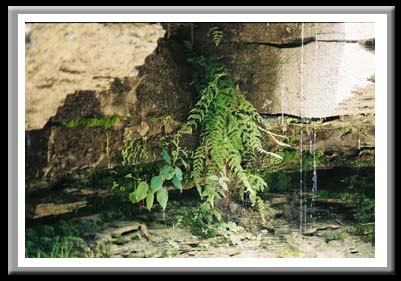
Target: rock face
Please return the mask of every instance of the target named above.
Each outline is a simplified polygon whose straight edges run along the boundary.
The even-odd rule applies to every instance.
[[[296,23],[260,23],[258,24],[208,24],[195,26],[195,44],[199,44],[201,49],[207,49],[209,53],[221,56],[232,70],[241,90],[262,114],[275,114],[283,112],[290,115],[309,117],[326,117],[344,114],[353,114],[366,113],[364,109],[337,110],[337,106],[345,99],[354,97],[358,99],[355,93],[375,85],[368,79],[375,73],[374,64],[374,38],[374,25],[367,23],[342,23],[322,24],[308,23],[304,25],[303,40],[304,44],[302,48],[302,24]],[[223,31],[223,37],[219,47],[215,47],[211,42],[209,31],[212,26],[216,26]],[[301,90],[301,75],[303,79],[303,94]],[[363,108],[365,103],[359,99]],[[303,61],[303,69],[300,67]],[[367,101],[369,108],[371,103]]]
[[[374,114],[374,25],[352,23],[304,24],[302,48],[302,25],[297,23],[255,23],[215,24],[224,33],[218,48],[212,43],[209,31],[213,24],[172,23],[168,24],[33,24],[26,27],[26,179],[36,178],[50,180],[120,163],[124,137],[131,131],[133,141],[145,150],[149,156],[146,161],[153,161],[160,158],[160,138],[170,135],[180,127],[191,109],[196,95],[191,88],[191,68],[186,62],[182,40],[192,41],[196,49],[204,53],[223,57],[224,62],[231,68],[238,86],[261,114],[284,114],[308,117],[328,117],[336,115],[356,115],[342,125],[337,125],[321,132],[318,149],[346,149],[358,143],[356,126],[349,134],[343,136],[340,127],[348,127],[353,121],[358,122],[359,114]],[[374,148],[374,130],[365,129],[374,124],[374,119],[368,117],[370,123],[361,125],[367,136],[362,136],[362,143]],[[302,50],[303,54],[303,100],[301,89],[301,72]],[[182,142],[191,147],[197,142],[194,137]],[[112,119],[111,126],[105,124]]]
[[[95,23],[85,24],[75,23],[53,24],[31,24],[27,26],[26,33],[26,122],[26,130],[41,129],[64,102],[67,95],[80,91],[100,91],[108,89],[115,78],[133,77],[137,75],[136,67],[142,65],[147,57],[155,50],[159,38],[163,37],[165,33],[160,24],[99,24]]]
[[[82,69],[79,73],[52,72],[43,68],[38,76],[27,75],[27,90],[26,143],[26,170],[27,178],[54,179],[75,174],[83,173],[88,170],[121,163],[121,150],[123,146],[124,137],[130,132],[134,141],[138,140],[149,155],[148,162],[158,158],[160,154],[160,137],[177,130],[191,108],[193,98],[189,88],[191,76],[184,57],[184,52],[181,45],[174,41],[168,41],[158,38],[165,33],[160,25],[86,25],[87,24],[69,26],[58,25],[32,26],[30,33],[34,42],[27,52],[27,60],[28,70],[40,66],[39,59],[45,61],[41,52],[34,53],[34,44],[38,50],[54,47],[50,52],[56,54],[58,45],[49,45],[35,41],[34,37],[49,36],[60,37],[60,30],[76,30],[80,34],[87,34],[86,40],[93,42],[83,44],[79,41],[70,44],[74,47],[70,52],[66,50],[64,63],[72,68],[79,64]],[[36,86],[47,75],[60,75],[52,86],[41,90]],[[105,50],[106,45],[90,49],[104,36],[112,50]],[[95,125],[115,117],[115,123],[109,128]],[[91,55],[93,60],[102,53],[101,61],[83,60],[84,54]],[[64,73],[72,79],[68,87],[62,82]],[[139,44],[146,44],[148,53],[144,53],[145,47]],[[112,38],[120,42],[112,44]],[[46,123],[43,129],[31,130],[33,128],[41,128]],[[46,32],[54,27],[51,33]],[[122,62],[121,57],[127,58]],[[82,50],[78,52],[79,45]]]

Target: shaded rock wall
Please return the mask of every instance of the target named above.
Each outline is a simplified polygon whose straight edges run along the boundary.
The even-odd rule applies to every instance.
[[[374,37],[374,24],[366,23],[325,23],[321,24],[311,23],[304,24],[304,47],[301,47],[302,29],[300,23],[259,23],[253,24],[198,24],[193,26],[195,36],[194,41],[195,45],[203,51],[223,57],[228,66],[232,69],[240,88],[261,114],[275,114],[283,112],[290,115],[309,117],[326,117],[344,114],[374,113],[374,104],[360,100],[364,109],[352,108],[348,111],[343,108],[338,109],[339,104],[345,99],[357,96],[356,92],[367,91],[371,92],[368,88],[374,88],[374,83],[369,79],[374,73],[374,39],[373,47],[367,46],[366,40]],[[219,46],[215,47],[211,42],[209,31],[212,26],[216,26],[223,31],[223,37]],[[302,49],[303,51],[303,97],[301,91],[301,73]],[[368,112],[365,105],[369,106]]]
[[[140,141],[149,154],[148,162],[159,158],[160,152],[161,138],[178,129],[192,108],[193,98],[190,90],[191,72],[185,61],[183,46],[175,41],[167,41],[160,37],[164,32],[159,25],[114,25],[95,25],[88,28],[85,23],[75,27],[78,31],[90,29],[88,40],[94,44],[102,37],[102,33],[113,33],[109,36],[125,36],[131,32],[141,32],[145,34],[138,42],[151,45],[155,37],[157,42],[151,51],[145,55],[140,47],[136,46],[133,42],[124,40],[115,46],[109,41],[110,50],[94,49],[93,53],[104,52],[106,57],[104,63],[111,61],[120,48],[130,49],[133,53],[120,55],[128,56],[125,62],[120,66],[116,64],[114,69],[110,66],[108,70],[103,69],[107,82],[101,85],[90,75],[96,72],[90,63],[83,67],[84,77],[76,72],[77,80],[70,81],[74,88],[68,88],[56,83],[36,96],[37,102],[29,105],[28,100],[33,99],[39,89],[35,86],[41,81],[39,77],[30,79],[27,75],[28,84],[26,94],[27,98],[26,135],[26,179],[36,178],[50,180],[75,174],[79,175],[91,169],[100,168],[121,163],[121,150],[123,146],[124,137],[130,132],[134,141]],[[98,126],[94,122],[102,124],[110,117],[115,117],[115,124],[109,128]],[[57,52],[58,45],[52,45],[36,42],[38,49],[57,48],[51,52]],[[37,57],[43,54],[32,54],[31,68],[36,65]],[[36,35],[41,39],[41,26],[35,26],[31,31],[36,30]],[[81,48],[83,55],[93,51],[84,44]],[[47,24],[43,30],[43,35],[50,36],[47,33],[50,28]],[[92,29],[101,31],[100,37],[91,33]],[[145,36],[149,30],[155,30],[149,39]],[[80,55],[75,53],[68,55],[80,60]],[[63,26],[55,25],[55,31],[61,30]],[[59,73],[46,72],[46,75],[58,75]],[[91,80],[82,84],[79,79]],[[137,58],[130,61],[132,56]],[[58,34],[51,33],[54,37]],[[76,47],[80,46],[79,40]],[[32,130],[35,126],[39,129]],[[93,67],[99,66],[100,62]]]
[[[149,153],[148,161],[159,159],[161,138],[170,135],[179,128],[191,109],[196,95],[191,90],[191,70],[185,59],[182,40],[192,41],[199,51],[222,57],[232,71],[240,88],[261,114],[276,114],[301,115],[300,71],[301,55],[301,25],[296,23],[218,24],[223,33],[222,43],[217,48],[211,42],[209,34],[211,24],[166,24],[34,24],[27,33],[26,64],[26,179],[35,178],[53,180],[61,177],[84,173],[89,169],[101,168],[120,163],[124,137],[131,130],[134,141],[140,141]],[[362,136],[362,143],[367,147],[374,148],[374,118],[370,114],[374,113],[374,40],[365,40],[374,37],[371,24],[304,24],[304,116],[325,117],[336,115],[351,116],[335,125],[326,125],[319,135],[317,149],[326,149],[337,154],[343,150],[352,155],[360,153],[356,145],[360,136],[358,126],[362,126],[367,135]],[[81,125],[69,127],[65,122],[92,119],[102,120],[115,116],[117,121],[109,128]],[[196,136],[184,141],[189,148],[196,143]],[[354,128],[343,137],[343,128],[352,126],[354,122]],[[360,116],[367,114],[369,118],[361,124]],[[273,148],[266,139],[266,146]]]

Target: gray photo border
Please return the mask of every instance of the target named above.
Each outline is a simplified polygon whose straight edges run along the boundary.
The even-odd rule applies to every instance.
[[[394,174],[394,138],[395,120],[394,115],[395,83],[395,7],[390,6],[332,7],[288,7],[272,6],[226,7],[222,6],[210,7],[203,6],[199,7],[193,6],[156,7],[138,6],[125,7],[121,6],[113,7],[90,7],[86,6],[78,7],[28,7],[8,6],[8,13],[8,159],[8,274],[41,274],[62,273],[66,274],[87,273],[105,274],[110,273],[159,273],[222,273],[226,272],[239,273],[287,273],[291,274],[298,273],[335,273],[395,274],[395,259],[394,234],[395,214],[394,209],[395,205]],[[90,13],[119,14],[135,13],[184,14],[192,13],[225,14],[231,13],[238,14],[299,14],[303,13],[314,14],[387,14],[387,104],[388,108],[387,117],[387,155],[388,159],[387,182],[387,215],[388,266],[384,268],[360,268],[356,267],[350,268],[296,268],[292,267],[284,268],[164,268],[157,267],[149,268],[120,268],[116,267],[98,268],[26,268],[18,267],[17,248],[18,219],[17,221],[18,208],[17,199],[18,195],[17,188],[18,180],[25,180],[18,178],[18,111],[18,71],[17,66],[18,58],[17,45],[18,23],[18,15],[23,13],[38,14],[86,14]]]

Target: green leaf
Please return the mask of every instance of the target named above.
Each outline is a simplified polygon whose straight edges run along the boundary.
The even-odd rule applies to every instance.
[[[172,166],[166,165],[161,168],[160,173],[161,178],[167,180],[171,180],[173,177],[175,172],[174,168],[170,167]]]
[[[151,183],[151,189],[153,193],[158,191],[163,185],[163,178],[162,180],[161,176],[154,176],[153,178],[152,176]]]
[[[213,175],[206,177],[210,180],[214,181],[218,181],[219,179],[216,175]]]
[[[129,195],[129,200],[134,204],[135,204],[139,201],[137,201],[135,192],[131,192]]]
[[[157,192],[156,197],[158,202],[164,210],[166,209],[168,198],[168,193],[166,189],[164,187]]]
[[[146,206],[149,211],[150,211],[153,206],[154,200],[154,194],[151,192],[149,192],[146,198]]]
[[[175,150],[171,152],[171,154],[174,160],[175,159],[176,159],[178,155],[178,152]]]
[[[226,182],[224,181],[219,180],[219,183],[221,187],[222,187],[224,191],[228,191],[228,186]]]
[[[180,159],[185,169],[188,167],[188,164],[184,159]]]
[[[175,176],[180,180],[178,181],[182,181],[182,170],[178,167],[176,167],[175,170]]]
[[[219,179],[219,181],[229,182],[230,181],[228,177],[224,176],[221,176]]]
[[[137,202],[138,202],[146,198],[149,188],[148,184],[147,183],[143,181],[144,182],[141,182],[135,192]]]
[[[166,149],[164,147],[162,150],[162,156],[165,161],[170,165],[171,163],[171,159]]]
[[[175,187],[180,190],[181,193],[183,188],[182,186],[181,181],[177,176],[174,176],[172,181]]]

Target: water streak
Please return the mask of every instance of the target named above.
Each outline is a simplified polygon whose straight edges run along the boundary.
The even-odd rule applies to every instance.
[[[317,175],[316,154],[316,130],[314,124],[315,123],[312,123],[312,127],[310,145],[310,150],[313,158],[313,162],[312,183],[312,197],[310,207],[311,211],[310,216],[312,226],[312,228],[315,223],[316,220],[314,204],[315,204],[315,194],[317,191]],[[315,56],[316,64],[318,61],[318,23],[316,23],[315,30]]]
[[[280,101],[281,113],[281,128],[283,134],[285,132],[284,115],[284,103],[285,87],[284,77],[283,68],[283,58],[281,57],[282,64],[281,62],[280,66],[280,70],[281,84],[281,97]]]
[[[281,87],[281,122],[282,132],[284,132],[284,115],[283,102],[285,91],[285,85],[283,80]]]
[[[313,123],[313,168],[312,187],[312,191],[313,193],[317,192],[317,174],[316,155],[316,131]],[[315,42],[316,40],[315,47],[315,57],[318,62],[318,46],[319,48],[318,41],[318,29],[319,25],[320,24],[316,23],[315,34]],[[313,195],[313,199],[314,201],[314,197]]]
[[[312,192],[317,192],[317,172],[316,155],[316,131],[313,127],[313,169],[312,186]]]
[[[300,181],[299,199],[300,203],[300,230],[301,234],[303,230],[303,223],[302,225],[303,219],[303,147],[303,131],[301,126],[300,139]]]
[[[300,115],[301,119],[300,140],[300,144],[299,142],[300,148],[300,191],[299,189],[300,195],[299,193],[300,199],[300,232],[302,233],[304,230],[304,203],[303,205],[304,197],[303,190],[304,192],[303,177],[303,126],[302,126],[304,111],[304,101],[303,103],[304,96],[304,92],[303,94],[304,88],[303,82],[304,66],[304,49],[303,51],[304,43],[304,23],[302,23],[301,30],[301,61],[300,70],[301,74],[300,81],[301,87],[300,91],[301,95],[300,100],[300,109],[301,113]]]

